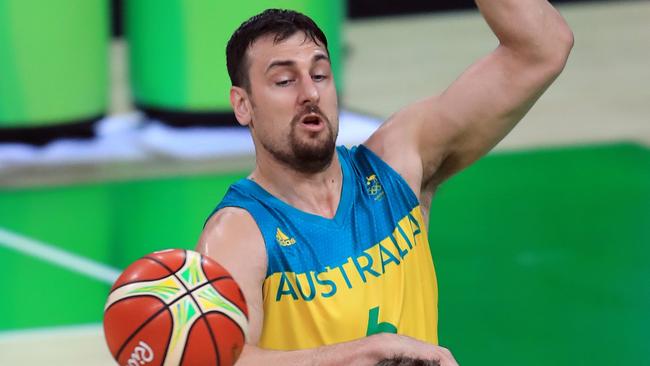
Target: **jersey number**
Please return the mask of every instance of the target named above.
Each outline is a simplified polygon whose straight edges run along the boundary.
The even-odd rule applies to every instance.
[[[369,314],[366,337],[371,335],[381,333],[397,333],[397,327],[389,322],[378,322],[379,318],[379,307],[374,307],[369,310]]]

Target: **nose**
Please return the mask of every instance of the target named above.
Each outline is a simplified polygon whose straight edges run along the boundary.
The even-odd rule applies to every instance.
[[[300,84],[299,99],[298,101],[300,105],[309,104],[309,103],[318,104],[320,95],[316,83],[312,80],[311,75],[307,77],[302,79]]]

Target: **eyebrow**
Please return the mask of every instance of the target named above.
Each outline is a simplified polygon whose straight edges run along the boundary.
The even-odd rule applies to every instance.
[[[292,60],[277,60],[272,62],[271,62],[267,68],[266,69],[265,73],[268,73],[272,68],[277,67],[295,66],[296,62]],[[330,60],[327,55],[319,53],[319,54],[314,55],[312,58],[312,63],[315,63],[321,60],[326,60],[329,64]]]

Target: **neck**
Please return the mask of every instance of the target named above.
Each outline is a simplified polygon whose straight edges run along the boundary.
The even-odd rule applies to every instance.
[[[340,199],[342,188],[342,171],[338,155],[335,151],[331,164],[322,171],[315,173],[303,173],[295,170],[272,158],[265,159],[259,155],[256,160],[256,167],[249,177],[270,193],[279,199],[300,210],[327,218],[334,218]]]

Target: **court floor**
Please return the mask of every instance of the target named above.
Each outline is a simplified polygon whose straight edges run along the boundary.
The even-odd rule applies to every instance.
[[[619,2],[571,5],[560,7],[575,31],[576,45],[567,69],[522,122],[490,155],[447,183],[439,191],[431,211],[430,236],[440,284],[440,340],[453,350],[461,364],[530,365],[650,364],[650,353],[646,348],[650,333],[650,196],[650,74],[650,22],[650,1]],[[87,182],[57,187],[0,188],[0,229],[10,229],[73,254],[69,262],[105,265],[105,279],[63,269],[59,265],[0,246],[0,264],[5,275],[5,300],[0,306],[3,314],[12,314],[0,320],[0,365],[113,365],[102,339],[100,320],[111,271],[121,269],[139,251],[148,251],[167,239],[191,248],[205,211],[216,202],[226,182],[244,174],[248,163],[237,164],[231,174],[213,174],[203,168],[181,177],[162,176],[131,182]],[[473,13],[446,14],[353,22],[347,25],[348,58],[346,66],[344,103],[348,108],[384,118],[413,99],[441,90],[473,60],[496,46],[479,17]],[[106,207],[134,218],[112,226],[83,207],[90,205]],[[147,236],[156,225],[172,227]],[[66,216],[55,212],[59,207],[67,207]],[[119,250],[111,250],[108,244],[119,242]],[[162,217],[163,225],[151,218]],[[167,197],[162,205],[156,197]]]

